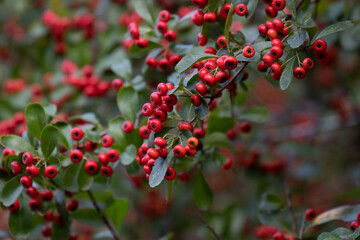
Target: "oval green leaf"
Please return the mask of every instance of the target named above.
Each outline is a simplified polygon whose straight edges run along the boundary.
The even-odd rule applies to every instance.
[[[1,139],[1,145],[5,147],[16,151],[23,152],[29,152],[33,154],[33,155],[37,155],[37,154],[36,150],[32,147],[30,143],[23,138],[20,137],[15,135],[9,135],[5,136],[2,136]]]
[[[57,144],[58,140],[58,130],[56,127],[49,125],[42,130],[41,135],[41,149],[43,154],[45,158],[47,158],[51,155],[55,148]]]
[[[194,200],[197,206],[200,210],[206,210],[210,207],[212,206],[213,200],[213,194],[205,179],[200,171],[199,171],[196,176],[195,178],[193,190],[193,194]]]
[[[177,72],[182,73],[186,71],[196,63],[196,62],[211,58],[217,58],[218,56],[212,54],[204,53],[204,51],[205,47],[194,47],[184,56],[176,66],[175,69]]]
[[[9,206],[14,203],[15,200],[17,200],[21,193],[23,189],[22,185],[20,183],[20,177],[22,176],[16,176],[18,177],[14,177],[7,182],[6,183],[1,193],[1,197],[2,201],[5,206]]]
[[[34,103],[35,104],[30,104],[26,107],[25,112],[25,116],[27,129],[30,133],[32,135],[39,139],[40,139],[42,129],[45,127],[46,123],[46,114],[44,109],[40,104]]]

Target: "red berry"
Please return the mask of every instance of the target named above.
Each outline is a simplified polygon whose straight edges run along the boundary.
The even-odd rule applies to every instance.
[[[244,48],[242,52],[244,57],[248,58],[252,58],[255,54],[255,51],[253,47],[251,46],[248,46],[244,47]]]
[[[196,153],[196,149],[195,148],[191,148],[188,144],[186,147],[185,145],[185,151],[187,156],[191,157],[195,155]]]
[[[277,12],[272,6],[268,6],[267,8],[266,6],[265,12],[269,18],[273,18],[277,16]]]
[[[196,10],[198,11],[195,11],[191,18],[191,19],[195,25],[200,26],[203,24],[204,20],[204,15],[202,11],[200,10]]]
[[[78,141],[82,139],[84,135],[84,133],[82,129],[78,127],[76,127],[71,130],[71,135],[72,139]]]
[[[180,172],[178,175],[179,178],[183,181],[188,182],[189,180],[189,175],[188,174],[184,172]]]
[[[32,186],[32,182],[31,178],[27,176],[24,176],[20,178],[20,184],[26,189],[30,188]]]
[[[224,4],[220,12],[220,17],[223,17],[221,18],[226,19],[229,13],[231,6],[231,4],[227,3],[228,4]]]
[[[293,73],[294,77],[298,79],[302,79],[306,76],[306,72],[304,68],[302,67],[296,67],[293,71]]]
[[[165,83],[159,83],[157,87],[157,91],[160,95],[161,96],[165,96],[167,94],[168,90],[168,89]]]
[[[164,35],[164,37],[167,41],[171,42],[174,42],[176,40],[177,36],[176,32],[172,30],[167,31]]]
[[[114,91],[118,91],[122,88],[123,84],[123,81],[120,79],[114,79],[111,84],[112,88]]]
[[[157,119],[158,119],[162,122],[166,120],[167,118],[167,112],[161,109],[156,109],[154,112],[154,118]],[[150,128],[149,125],[148,127]]]
[[[208,39],[207,35],[204,35],[203,37],[202,33],[199,33],[197,36],[198,45],[201,46],[205,46],[207,44],[208,40]]]
[[[317,39],[313,44],[313,49],[316,51],[314,52],[320,53],[318,52],[323,52],[325,51],[327,47],[327,43],[325,41],[321,39]]]
[[[227,46],[226,39],[224,35],[222,35],[218,37],[217,41],[217,45],[221,48],[225,49]]]
[[[303,61],[302,65],[305,70],[309,70],[313,69],[315,65],[314,66],[314,61],[310,58],[305,58]]]
[[[94,160],[90,160],[86,161],[86,162],[84,166],[85,171],[90,175],[95,175],[98,171],[98,163]]]
[[[21,165],[20,163],[16,161],[12,161],[11,163],[11,167],[12,173],[16,175],[17,174],[21,173],[22,169]]]
[[[283,49],[277,46],[275,46],[271,48],[270,52],[271,56],[275,59],[278,59],[282,57],[283,53]]]
[[[77,240],[78,239],[78,235],[74,233],[71,233],[69,237],[69,240]]]
[[[50,237],[51,237],[52,230],[51,229],[49,226],[43,226],[41,232],[43,236],[47,238]]]
[[[211,12],[206,12],[208,13],[205,13],[203,18],[205,22],[209,23],[213,23],[217,21],[217,15],[215,13]]]
[[[43,190],[40,194],[40,198],[45,202],[50,202],[53,198],[53,193],[49,190]]]
[[[257,66],[257,69],[261,72],[266,72],[268,67],[267,68],[267,64],[263,61],[260,61]]]
[[[310,221],[314,220],[314,219],[316,216],[316,212],[312,209],[307,209],[305,213],[305,216],[306,220]]]
[[[114,142],[112,137],[108,135],[106,135],[102,137],[101,143],[103,147],[108,148],[112,146],[113,142]]]
[[[173,180],[176,176],[176,172],[174,168],[172,167],[168,167],[164,178],[167,180]]]
[[[53,218],[54,218],[53,213],[50,209],[49,211],[45,212],[43,216],[45,222],[52,222]]]
[[[224,170],[227,170],[231,168],[233,161],[229,158],[227,158],[225,164],[222,166]]]
[[[268,37],[269,35],[270,40],[277,39],[279,36],[275,29],[269,29],[267,32]]]
[[[207,87],[202,83],[198,83],[195,85],[195,89],[199,92],[200,95],[205,96],[207,92]]]
[[[201,105],[201,99],[199,95],[195,94],[194,93],[191,97],[191,101],[194,106],[197,107]]]
[[[275,9],[273,10],[279,11],[283,10],[285,7],[285,0],[273,0],[271,4],[271,6]]]
[[[284,46],[281,40],[277,39],[274,39],[271,41],[272,45],[272,46],[276,46],[281,48],[285,47]]]
[[[63,226],[64,225],[64,221],[61,216],[62,215],[57,214],[59,215],[55,215],[54,218],[54,223],[59,226]]]
[[[251,127],[250,123],[246,122],[242,122],[239,126],[239,130],[244,133],[249,133],[251,131]]]
[[[351,230],[354,231],[359,227],[359,223],[356,221],[352,221],[350,225]]]
[[[98,158],[101,164],[103,165],[107,165],[109,161],[108,157],[107,157],[106,153],[102,153],[104,152],[98,154]]]
[[[81,161],[83,157],[83,153],[78,149],[73,149],[75,150],[72,150],[70,154],[70,158],[72,162],[77,163]]]
[[[156,133],[160,132],[162,128],[162,124],[160,120],[158,119],[151,119],[149,125],[151,130]]]
[[[217,52],[215,48],[211,47],[207,47],[204,49],[204,53],[214,54],[214,56]]]
[[[126,133],[129,133],[133,131],[134,127],[133,123],[130,121],[125,121],[122,126],[122,130]]]
[[[140,38],[135,41],[137,42],[135,42],[138,47],[141,48],[147,48],[148,46],[148,40],[146,38],[140,37]]]
[[[286,240],[285,236],[280,232],[278,232],[273,235],[273,240]]]
[[[263,60],[265,64],[269,67],[271,67],[274,62],[274,60],[272,56],[271,56],[269,52],[267,55],[266,53],[263,57]]]
[[[32,165],[34,159],[32,154],[28,152],[25,152],[22,156],[22,161],[24,165],[28,166]]]
[[[39,171],[38,167],[37,167],[34,165],[29,165],[31,166],[27,166],[26,169],[26,173],[32,178],[34,178],[38,176],[39,175]]]
[[[148,68],[151,69],[156,69],[157,65],[158,65],[157,62],[156,58],[152,57],[148,57],[145,62]]]
[[[40,200],[36,199],[30,199],[29,204],[30,209],[34,211],[39,210],[41,208],[41,204]]]
[[[268,34],[267,33],[268,30],[264,24],[261,24],[260,26],[259,24],[258,31],[260,35],[260,36],[264,37]]]
[[[272,21],[274,28],[277,32],[281,32],[283,30],[284,26],[284,24],[282,20],[277,18]]]
[[[206,74],[204,78],[204,82],[211,87],[215,86],[216,85],[216,81],[214,76],[213,75],[209,73],[210,74]]]
[[[244,4],[238,4],[237,6],[236,4],[234,11],[235,11],[237,15],[241,16],[245,16],[246,15],[248,10],[246,5]]]
[[[167,24],[165,23],[167,22],[161,22],[161,21],[157,23],[156,27],[159,32],[164,34],[165,33],[167,32],[168,28]]]
[[[197,8],[202,8],[206,6],[208,4],[209,0],[193,0],[191,1],[199,7]]]
[[[66,209],[70,212],[71,212],[75,211],[78,207],[79,204],[78,203],[76,200],[72,200],[68,202],[66,206]]]
[[[57,170],[56,167],[49,165],[51,166],[47,166],[44,171],[44,173],[45,177],[50,178],[55,178],[57,174]]]
[[[228,80],[229,76],[227,72],[225,71],[218,71],[215,76],[216,83],[217,82],[223,83]],[[229,65],[229,62],[228,63]],[[237,62],[236,63],[237,65]],[[206,90],[207,92],[207,89]]]
[[[26,194],[31,198],[37,198],[39,194],[36,188],[32,187],[31,187],[27,189],[26,190]]]
[[[106,155],[107,159],[111,162],[116,162],[119,158],[119,153],[118,151],[114,149],[111,149],[107,151]]]
[[[159,156],[159,152],[153,148],[149,148],[147,151],[147,153],[152,159],[156,160]]]
[[[166,10],[162,10],[159,14],[158,17],[160,21],[164,22],[168,22],[170,20],[171,16],[170,12]]]
[[[165,139],[161,137],[156,137],[154,140],[154,142],[157,146],[162,147],[166,147],[167,143]]]
[[[238,63],[236,58],[232,56],[228,56],[225,60],[225,65],[226,69],[231,70],[235,69],[236,68]],[[253,52],[254,54],[255,52],[251,46],[249,47],[252,48]],[[246,50],[247,52],[250,50]]]
[[[186,152],[185,147],[179,144],[175,146],[173,150],[174,156],[178,158],[183,158],[186,154]]]
[[[194,136],[197,138],[202,138],[204,137],[206,133],[205,130],[204,130],[201,128],[198,128],[194,129]]]
[[[97,143],[93,142],[89,140],[88,139],[85,143],[85,148],[88,152],[92,152],[96,150],[97,146]]]
[[[10,212],[14,212],[18,211],[18,210],[20,207],[20,202],[17,200],[15,200],[11,205],[7,207]]]
[[[168,151],[166,147],[159,147],[156,149],[159,153],[160,157],[165,158],[166,158],[167,154],[168,156]]]
[[[277,63],[273,63],[271,66],[271,72],[276,75],[281,75],[282,72],[282,68],[280,64],[276,62]]]
[[[187,122],[180,122],[178,125],[178,127],[180,131],[187,130],[191,131],[191,133],[194,129],[193,125],[191,123]]]
[[[150,101],[152,105],[156,106],[160,106],[162,102],[161,97],[161,95],[157,92],[153,92],[150,96]]]
[[[101,176],[102,175],[106,177],[110,177],[113,173],[113,171],[112,167],[108,166],[102,166],[100,169]]]
[[[158,61],[158,65],[160,68],[160,69],[164,70],[168,69],[168,68],[170,65],[170,63],[168,59],[167,58],[163,58]]]
[[[150,135],[151,131],[149,130],[147,126],[141,126],[139,129],[139,136],[143,139],[148,139]]]

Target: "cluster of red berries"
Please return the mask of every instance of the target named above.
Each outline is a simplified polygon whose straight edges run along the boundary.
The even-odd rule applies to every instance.
[[[146,48],[148,45],[148,40],[146,38],[142,37],[140,37],[140,33],[138,24],[135,22],[131,22],[128,27],[128,32],[131,38],[139,48]]]
[[[108,164],[118,161],[119,157],[119,152],[116,150],[111,148],[114,142],[113,138],[109,135],[102,136],[101,143],[102,147],[106,149],[110,148],[106,153],[102,152],[98,153],[99,162],[94,159],[87,159],[85,158],[81,147],[80,142],[84,137],[84,133],[82,129],[78,127],[76,127],[71,130],[71,136],[73,140],[77,141],[77,144],[78,148],[73,149],[70,153],[70,158],[72,162],[77,164],[82,161],[82,159],[86,159],[86,161],[84,165],[85,171],[90,175],[96,175],[99,171],[99,167],[101,175],[106,177],[110,177],[113,173],[113,168]],[[97,148],[98,144],[89,140],[86,140],[84,145],[85,151],[90,152],[94,152]],[[99,165],[100,162],[101,168]]]
[[[111,86],[110,83],[102,79],[94,73],[94,67],[91,65],[86,65],[82,67],[80,77],[76,73],[78,68],[76,64],[75,64],[69,60],[65,59],[62,64],[61,68],[64,75],[62,82],[65,84],[70,84],[75,87],[81,90],[83,94],[92,97],[97,97],[105,95]]]
[[[146,64],[148,68],[154,70],[157,68],[161,69],[163,71],[168,71],[171,66],[174,67],[178,64],[177,63],[183,58],[181,56],[171,52],[170,50],[165,50],[161,52],[160,53],[157,57],[147,57],[145,61]]]
[[[358,228],[359,228],[360,224],[360,211],[357,215],[357,217],[356,221],[352,221],[350,224],[350,228],[353,232],[354,231]]]
[[[14,134],[18,135],[22,135],[26,129],[25,118],[24,113],[20,112],[17,112],[9,119],[4,120],[0,121],[0,136],[5,135]]]
[[[268,17],[270,18],[274,18],[278,15],[278,11],[280,11],[284,9],[286,4],[286,1],[284,0],[262,0],[268,5],[265,9],[265,12]]]
[[[159,22],[157,23],[156,27],[158,31],[162,34],[164,34],[164,39],[168,41],[169,42],[173,42],[176,40],[177,36],[176,32],[173,30],[168,30],[168,27],[167,22],[171,19],[171,15],[169,11],[165,10],[163,10],[159,13],[158,18]]]
[[[43,23],[46,27],[50,29],[51,35],[55,42],[55,51],[60,54],[66,53],[65,33],[71,28],[83,29],[85,37],[89,39],[93,37],[94,33],[95,19],[91,14],[87,13],[82,15],[76,16],[72,19],[68,17],[61,17],[57,15],[54,11],[50,10],[46,10],[43,14],[42,19]]]

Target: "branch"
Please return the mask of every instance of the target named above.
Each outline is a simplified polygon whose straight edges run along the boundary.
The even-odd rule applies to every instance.
[[[94,206],[97,211],[101,216],[102,220],[107,227],[111,233],[113,237],[113,239],[117,240],[121,240],[120,239],[117,235],[114,229],[110,223],[110,222],[106,216],[101,210],[95,199],[95,198],[90,190],[88,190],[87,193],[89,196]]]
[[[138,127],[140,123],[140,119],[142,115],[142,110],[138,111],[136,115],[136,119],[134,124],[134,128],[137,128]]]
[[[285,187],[287,198],[287,204],[290,212],[292,225],[292,229],[296,234],[297,230],[296,223],[296,219],[294,215],[292,203],[290,193],[289,187],[287,183],[285,183]]]
[[[299,233],[299,237],[297,237],[301,240],[302,240],[303,235],[304,231],[306,218],[306,215],[305,212],[302,220],[300,229]]]
[[[214,236],[217,240],[222,240],[222,239],[210,225],[200,216],[197,216],[197,217],[205,226]]]

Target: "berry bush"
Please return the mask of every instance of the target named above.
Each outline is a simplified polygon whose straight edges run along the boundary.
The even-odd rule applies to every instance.
[[[0,237],[4,239],[160,239],[202,239],[323,240],[360,239],[360,157],[360,68],[360,5],[358,1],[304,0],[47,0],[22,1],[3,0],[0,4],[0,81],[2,89],[0,100],[1,167],[0,172]]]

